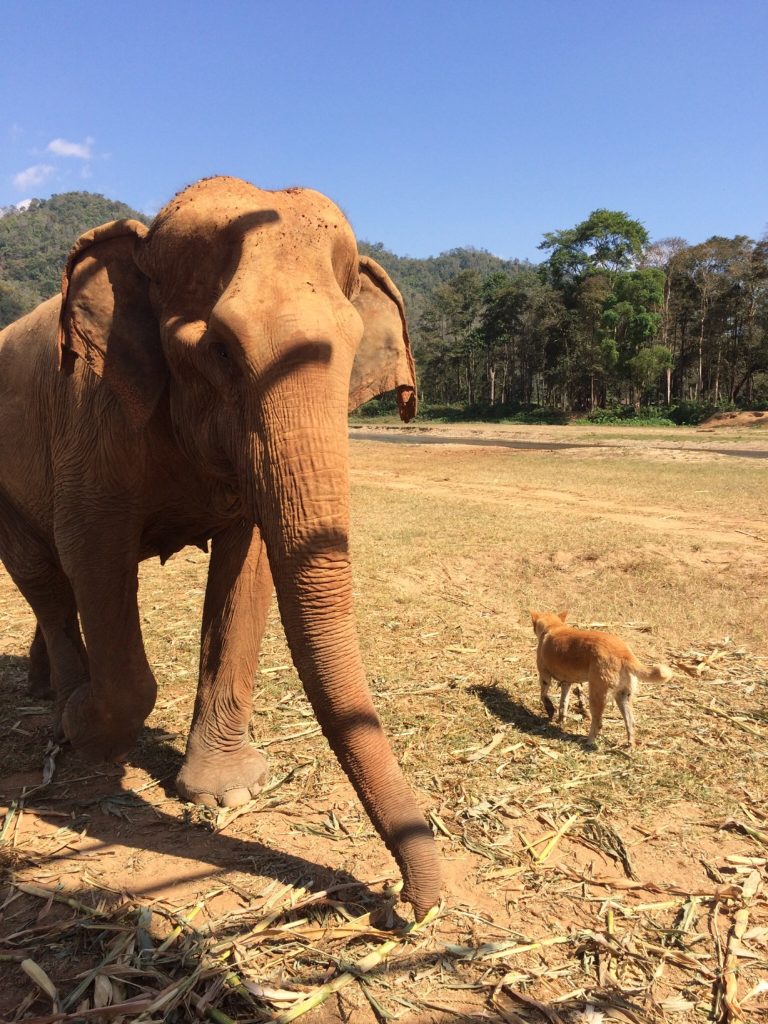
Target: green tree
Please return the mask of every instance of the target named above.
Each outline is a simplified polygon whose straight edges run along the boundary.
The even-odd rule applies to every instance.
[[[85,192],[72,192],[53,196],[47,200],[33,199],[27,208],[6,210],[0,220],[0,282],[3,286],[3,297],[0,301],[0,327],[4,326],[46,298],[56,293],[60,286],[61,274],[69,249],[81,233],[95,226],[115,219],[132,218],[147,222],[144,216],[123,203],[115,202],[102,196]]]
[[[539,401],[542,393],[548,330],[552,321],[553,291],[533,269],[510,276],[502,274],[493,275],[486,280],[484,288],[484,306],[480,331],[485,348],[487,364],[494,369],[489,373],[490,391],[488,397],[490,402],[531,404],[534,400]],[[496,387],[496,380],[499,369],[501,373],[500,385]]]
[[[428,392],[427,380],[438,385],[437,390],[445,400],[458,392],[467,404],[474,405],[478,397],[477,363],[482,346],[479,330],[482,305],[482,279],[478,270],[468,269],[460,271],[446,283],[438,286],[434,291],[419,324],[421,347],[426,363],[426,373],[422,371],[422,393]]]
[[[592,212],[589,217],[572,228],[545,233],[538,249],[551,252],[547,262],[550,271],[556,280],[578,277],[589,271],[617,271],[631,269],[637,265],[649,240],[647,232],[643,225],[624,212],[599,209]]]
[[[740,334],[741,326],[733,318],[739,319],[739,308],[743,294],[743,283],[749,271],[754,243],[744,236],[738,236],[732,239],[714,235],[705,242],[685,249],[675,257],[674,268],[683,296],[688,299],[686,311],[684,303],[682,312],[695,315],[694,396],[698,401],[707,394],[716,404],[720,398],[721,380],[724,358],[734,359],[735,352],[725,353],[727,334],[735,329]]]
[[[636,354],[628,361],[628,369],[630,377],[635,388],[635,405],[639,407],[644,398],[653,400],[652,392],[657,386],[659,378],[671,367],[672,358],[667,346],[656,344],[640,348]]]
[[[41,299],[34,290],[22,283],[4,281],[0,279],[0,328],[14,321],[32,309]]]

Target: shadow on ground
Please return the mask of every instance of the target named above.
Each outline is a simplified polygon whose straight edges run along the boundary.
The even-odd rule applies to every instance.
[[[60,827],[64,816],[67,828],[75,834],[85,830],[90,841],[97,840],[97,851],[117,846],[194,862],[192,870],[176,879],[181,884],[214,878],[232,870],[254,873],[283,883],[312,890],[343,884],[348,888],[345,898],[356,904],[356,913],[381,899],[353,875],[281,850],[258,837],[261,812],[276,813],[274,806],[255,807],[250,816],[255,836],[242,838],[221,832],[217,811],[187,805],[180,819],[158,808],[167,800],[178,801],[173,784],[183,757],[173,744],[176,737],[159,729],[145,729],[140,745],[126,765],[89,763],[66,747],[57,756],[56,772],[50,785],[41,786],[42,771],[25,772],[0,778],[0,802],[24,801],[43,822]],[[122,782],[131,768],[141,768],[155,781],[141,791],[158,790],[167,798],[154,802]],[[167,879],[134,888],[139,898],[150,898],[168,887]],[[41,867],[56,864],[57,856],[36,858]],[[125,889],[132,892],[131,878],[125,878]]]
[[[549,722],[540,714],[533,713],[526,705],[511,699],[506,689],[496,684],[475,685],[468,688],[468,692],[476,696],[489,712],[505,724],[513,725],[518,730],[527,734],[576,744],[586,750],[594,749],[587,741],[586,736],[563,730]]]

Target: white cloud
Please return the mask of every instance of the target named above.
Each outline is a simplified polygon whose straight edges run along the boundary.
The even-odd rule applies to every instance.
[[[33,201],[32,198],[27,198],[16,203],[15,208],[22,212],[27,210]]]
[[[57,138],[48,143],[47,151],[59,156],[66,157],[74,157],[85,160],[89,160],[92,155],[91,149],[95,140],[91,137],[87,137],[83,143],[75,143],[61,138]]]
[[[24,170],[19,172],[14,176],[13,181],[14,186],[21,191],[28,191],[31,187],[39,185],[54,173],[55,168],[47,164],[37,164],[29,167]]]

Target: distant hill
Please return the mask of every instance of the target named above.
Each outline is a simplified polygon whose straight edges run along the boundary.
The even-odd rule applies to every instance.
[[[125,204],[89,192],[71,192],[56,195],[47,200],[34,199],[22,210],[12,207],[0,210],[0,327],[7,325],[59,290],[61,272],[69,249],[79,235],[90,228],[114,219],[134,218],[149,224],[149,219]],[[512,273],[527,265],[516,260],[506,261],[486,251],[469,247],[453,249],[438,256],[422,259],[398,256],[385,248],[383,244],[361,241],[360,251],[372,256],[387,270],[404,295],[411,324],[416,325],[435,288],[449,280],[462,270],[475,269],[484,277],[498,271]]]
[[[388,272],[402,293],[406,304],[409,322],[412,326],[417,324],[435,288],[451,279],[464,270],[476,270],[483,278],[500,271],[512,275],[529,266],[528,262],[517,260],[505,260],[485,250],[469,247],[456,248],[434,257],[418,258],[398,256],[385,248],[383,244],[359,241],[360,252],[372,257]]]
[[[573,228],[544,233],[545,249],[552,254],[539,265],[499,258],[486,250],[463,246],[426,259],[395,255],[380,242],[359,241],[360,251],[375,258],[390,274],[404,296],[423,406],[497,418],[540,406],[568,414],[574,410],[621,421],[641,406],[661,407],[677,422],[693,422],[718,406],[768,407],[768,239],[714,237],[693,246],[673,237],[648,245],[644,226],[621,211],[599,209]],[[57,291],[69,248],[82,232],[117,218],[148,219],[126,205],[89,192],[71,192],[0,210],[0,328],[8,324]],[[375,406],[380,412],[392,409],[387,398]],[[597,257],[599,244],[615,255]]]
[[[5,208],[0,217],[0,327],[5,326],[59,290],[62,270],[69,250],[79,235],[90,228],[114,219],[133,218],[148,224],[146,217],[125,204],[89,192],[72,192],[53,196],[47,200],[33,199],[25,209]]]

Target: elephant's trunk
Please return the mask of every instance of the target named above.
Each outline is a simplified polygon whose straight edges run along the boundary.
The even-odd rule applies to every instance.
[[[261,478],[258,517],[265,535],[281,615],[292,656],[320,726],[376,828],[400,868],[404,882],[403,897],[411,902],[419,920],[438,901],[439,871],[433,836],[395,759],[374,707],[364,676],[353,609],[352,578],[348,547],[349,527],[349,482],[345,394],[331,401],[327,390],[313,391],[316,397],[311,406],[282,381],[262,406],[261,457],[254,468]]]

